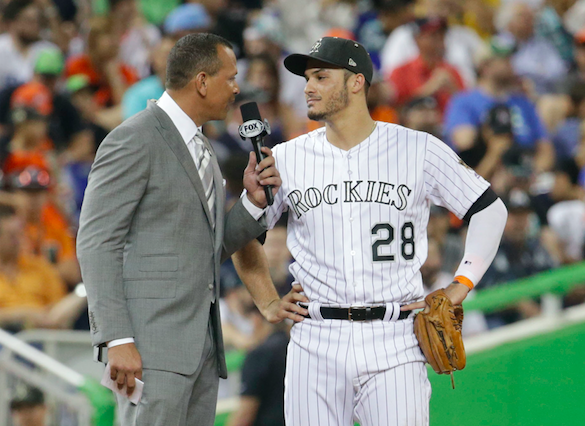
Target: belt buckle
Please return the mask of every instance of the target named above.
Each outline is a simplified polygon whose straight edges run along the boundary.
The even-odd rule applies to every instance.
[[[353,321],[364,321],[368,319],[367,317],[369,312],[371,312],[371,308],[369,307],[349,307],[348,312],[348,320]]]

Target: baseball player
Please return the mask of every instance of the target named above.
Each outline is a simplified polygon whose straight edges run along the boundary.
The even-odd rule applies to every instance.
[[[305,95],[310,119],[324,121],[325,127],[276,146],[273,152],[283,184],[267,214],[269,227],[274,225],[284,211],[288,211],[288,247],[295,260],[290,269],[297,282],[292,292],[302,291],[308,303],[289,308],[289,317],[297,321],[291,331],[285,383],[285,417],[287,426],[351,426],[355,420],[362,426],[398,425],[415,426],[429,425],[429,401],[431,393],[423,356],[413,332],[412,310],[426,307],[420,269],[427,256],[427,226],[431,203],[445,207],[469,224],[464,255],[453,281],[445,291],[454,304],[459,304],[479,281],[495,256],[508,212],[488,183],[467,166],[448,146],[433,136],[396,125],[371,120],[365,98],[374,73],[370,57],[362,45],[346,39],[325,37],[315,43],[308,55],[292,54],[283,62],[288,70],[306,78]],[[243,273],[244,282],[250,280],[254,272],[261,279],[258,265],[266,265],[261,246],[256,241],[236,256],[236,265]]]

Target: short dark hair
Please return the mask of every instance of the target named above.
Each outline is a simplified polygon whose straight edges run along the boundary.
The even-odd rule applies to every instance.
[[[12,217],[16,215],[16,211],[15,208],[9,205],[5,204],[0,204],[0,220],[7,218]]]
[[[6,4],[2,12],[2,18],[4,22],[9,23],[15,21],[19,16],[23,10],[32,5],[35,4],[34,0],[13,0]]]
[[[347,83],[348,79],[353,75],[356,74],[346,69],[344,69],[344,83]],[[366,80],[364,84],[364,89],[365,97],[367,98],[370,87],[370,83]]]
[[[172,49],[167,60],[166,81],[165,85],[167,89],[175,90],[179,90],[185,87],[195,76],[201,72],[205,72],[211,75],[215,74],[219,71],[221,64],[218,55],[218,46],[223,46],[233,49],[229,41],[217,35],[208,33],[195,33],[186,35],[179,40]]]

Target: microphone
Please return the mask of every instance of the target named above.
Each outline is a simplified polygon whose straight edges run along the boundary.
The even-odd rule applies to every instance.
[[[267,156],[260,150],[264,145],[264,137],[271,133],[269,124],[267,120],[262,121],[262,119],[256,102],[249,102],[240,106],[241,113],[243,120],[243,124],[239,126],[239,133],[243,140],[250,139],[256,155],[257,162],[259,163]],[[272,205],[274,201],[274,197],[272,191],[273,185],[266,185],[264,187],[267,203],[268,205]]]

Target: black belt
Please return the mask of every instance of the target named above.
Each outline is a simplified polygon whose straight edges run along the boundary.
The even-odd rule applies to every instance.
[[[386,312],[386,306],[380,306],[378,307],[352,307],[346,308],[324,307],[320,307],[321,316],[325,319],[334,319],[356,321],[366,321],[379,319],[383,319]],[[400,311],[398,320],[406,319],[412,311],[408,310],[409,311]],[[311,315],[306,315],[305,318],[311,318]],[[307,306],[301,304],[300,306],[307,308]]]

